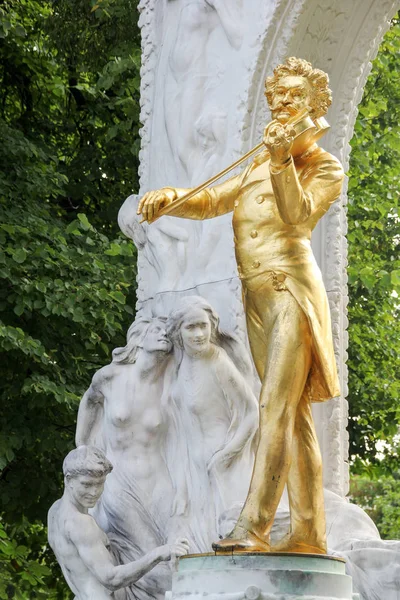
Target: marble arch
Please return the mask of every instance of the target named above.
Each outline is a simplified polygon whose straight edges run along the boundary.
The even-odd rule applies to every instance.
[[[290,55],[303,57],[329,73],[334,100],[327,117],[333,129],[324,139],[324,147],[338,157],[347,169],[352,135],[357,111],[370,66],[389,23],[399,6],[398,0],[277,0],[234,2],[238,10],[246,9],[240,16],[240,43],[230,43],[226,35],[228,24],[232,32],[237,24],[229,20],[239,17],[225,11],[231,4],[214,0],[141,0],[139,5],[142,36],[141,132],[142,142],[140,158],[141,193],[160,185],[190,185],[190,181],[179,172],[173,150],[167,137],[162,93],[172,76],[168,69],[169,60],[168,49],[176,40],[175,22],[177,27],[184,11],[195,9],[205,12],[207,25],[202,39],[212,68],[204,72],[208,65],[203,62],[201,73],[191,72],[189,67],[184,79],[189,86],[192,77],[202,76],[207,92],[208,105],[203,116],[203,125],[214,108],[223,119],[227,141],[218,138],[218,127],[208,129],[188,151],[202,159],[202,153],[211,156],[213,143],[220,145],[214,159],[216,171],[257,143],[269,118],[263,94],[263,80],[281,60]],[[313,240],[314,250],[322,270],[330,302],[334,340],[342,387],[343,396],[318,409],[317,424],[324,462],[325,486],[343,497],[348,491],[347,385],[346,354],[347,343],[346,224],[346,193],[326,215]],[[220,293],[218,286],[226,286],[231,298],[226,321],[240,329],[244,327],[240,305],[240,289],[233,258],[233,247],[228,235],[219,251],[223,259],[220,264],[202,270],[192,281],[171,282],[171,294],[214,292],[214,305]],[[138,284],[138,309],[143,310],[166,297],[157,288],[157,276],[151,278],[143,253],[139,252]],[[126,203],[119,219],[122,230],[131,238],[133,211]],[[186,258],[190,269],[193,252],[188,248]],[[192,236],[190,224],[177,220]],[[134,206],[136,200],[131,197],[130,206]],[[229,219],[223,225],[229,230]],[[174,118],[172,110],[167,118]]]

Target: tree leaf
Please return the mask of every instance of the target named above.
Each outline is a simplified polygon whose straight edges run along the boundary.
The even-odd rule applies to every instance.
[[[18,248],[12,255],[13,260],[19,264],[22,264],[26,259],[28,255],[27,251],[23,248]]]

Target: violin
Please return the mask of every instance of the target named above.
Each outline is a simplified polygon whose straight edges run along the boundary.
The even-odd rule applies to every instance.
[[[286,122],[286,125],[291,125],[295,131],[295,135],[291,151],[293,157],[299,156],[305,152],[324,135],[328,131],[330,127],[325,118],[321,117],[313,120],[310,116],[306,107]],[[212,177],[173,202],[161,208],[157,214],[149,223],[152,223],[162,216],[167,215],[178,206],[180,206],[237,167],[253,155],[259,152],[263,151],[268,155],[263,157],[265,161],[269,157],[265,146],[262,141],[233,163]],[[267,125],[267,129],[278,121],[274,120]],[[141,223],[145,221],[144,218]]]

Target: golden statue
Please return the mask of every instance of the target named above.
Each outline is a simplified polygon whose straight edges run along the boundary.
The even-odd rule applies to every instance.
[[[266,80],[266,94],[273,120],[266,128],[263,141],[266,148],[242,173],[208,189],[200,186],[201,191],[167,188],[145,194],[137,209],[149,223],[162,214],[194,219],[207,219],[232,211],[236,259],[243,288],[243,296],[251,351],[262,385],[260,396],[260,436],[251,483],[246,501],[236,525],[228,537],[213,544],[216,551],[326,553],[326,539],[321,456],[311,412],[311,402],[322,402],[340,394],[333,348],[329,307],[321,274],[311,250],[311,232],[330,206],[340,195],[343,179],[343,170],[338,160],[318,146],[316,141],[324,131],[324,116],[331,102],[327,75],[304,60],[291,57]],[[276,546],[271,546],[269,537],[275,514],[286,483],[288,491],[291,519],[290,533]]]

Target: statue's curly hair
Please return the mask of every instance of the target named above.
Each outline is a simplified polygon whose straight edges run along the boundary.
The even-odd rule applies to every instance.
[[[82,476],[89,476],[95,478],[104,477],[113,470],[113,466],[102,451],[98,448],[91,446],[81,445],[68,453],[63,462],[63,473],[66,478],[70,478]]]
[[[303,77],[308,81],[311,90],[310,115],[313,119],[325,115],[332,101],[332,94],[329,85],[329,79],[327,74],[321,70],[313,68],[308,61],[294,57],[290,57],[284,63],[277,66],[273,72],[273,76],[268,77],[265,82],[265,95],[270,106],[272,98],[279,80],[283,77],[290,76],[299,76]]]

